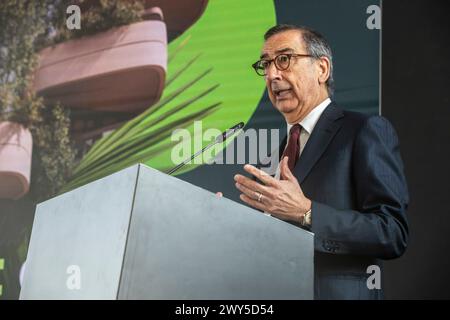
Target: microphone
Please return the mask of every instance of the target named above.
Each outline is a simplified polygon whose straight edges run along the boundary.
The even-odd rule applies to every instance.
[[[216,137],[215,141],[205,147],[194,154],[189,158],[185,160],[173,168],[166,172],[169,176],[170,175],[185,165],[193,159],[215,145],[223,142],[239,130],[243,128],[244,126],[244,122],[241,122],[237,124]]]

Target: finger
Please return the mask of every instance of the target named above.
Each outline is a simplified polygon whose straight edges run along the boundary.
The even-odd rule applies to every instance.
[[[288,156],[286,156],[281,160],[280,165],[280,177],[284,180],[288,179],[285,172],[286,171],[285,169],[285,165],[287,161],[288,163]]]
[[[281,164],[281,168],[280,172],[282,177],[286,180],[290,180],[292,181],[296,179],[289,168],[288,163],[288,156],[287,156],[283,158]]]
[[[221,197],[223,197],[223,193],[222,192],[218,192],[217,191],[216,196],[220,198]]]
[[[262,202],[263,199],[265,199],[264,194],[254,190],[250,189],[239,183],[234,184],[236,185],[237,189],[239,189],[242,193],[255,200],[257,200],[258,199],[260,194],[262,195],[261,197],[261,201],[258,202]]]
[[[240,197],[241,200],[251,206],[258,209],[263,211],[267,211],[265,206],[264,204],[253,199],[244,194],[241,194]]]
[[[251,165],[247,164],[244,166],[244,170],[256,177],[266,185],[269,186],[274,186],[278,185],[279,181],[274,178],[265,172]]]
[[[251,190],[259,192],[263,194],[269,194],[271,193],[268,187],[261,184],[249,178],[239,174],[236,174],[234,178],[235,181],[240,184]]]

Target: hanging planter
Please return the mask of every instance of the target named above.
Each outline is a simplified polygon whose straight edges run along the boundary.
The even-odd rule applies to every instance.
[[[152,15],[151,7],[159,7],[162,11],[164,15],[164,19],[167,26],[167,32],[169,41],[170,41],[179,36],[199,19],[207,7],[208,0],[145,0],[144,4],[146,11],[143,16],[146,18]]]
[[[98,111],[133,113],[139,112],[144,110],[159,100],[163,90],[167,65],[167,38],[166,27],[159,10],[154,7],[153,16],[159,16],[160,20],[143,21],[116,28],[90,36],[68,41],[42,50],[39,55],[39,64],[34,79],[34,88],[36,92],[44,97],[46,102],[51,104],[59,102],[63,105],[75,109],[86,109]]]
[[[158,8],[162,11],[167,29],[167,37],[169,42],[171,41],[180,35],[195,23],[203,14],[208,4],[208,0],[140,0],[144,7],[144,11],[141,15],[143,19],[149,20],[153,20],[159,16],[154,12],[153,8]],[[81,6],[81,12],[85,12],[95,7],[100,5],[101,0],[85,0],[78,4]]]
[[[17,200],[26,194],[29,191],[32,154],[32,137],[30,131],[19,124],[7,121],[0,122],[0,198],[5,199],[12,199]]]
[[[34,77],[34,88],[38,95],[43,96],[48,104],[60,103],[72,109],[72,117],[71,135],[78,144],[91,139],[95,141],[105,132],[113,130],[158,102],[164,89],[167,66],[167,42],[178,36],[198,20],[207,6],[208,0],[143,0],[143,11],[139,14],[144,21],[130,24],[62,43],[45,49],[40,52],[39,66]],[[88,0],[80,3],[83,12],[90,12],[101,5],[99,0]]]

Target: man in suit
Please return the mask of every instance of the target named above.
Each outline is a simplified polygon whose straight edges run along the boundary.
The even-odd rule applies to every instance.
[[[315,233],[315,299],[380,299],[383,295],[381,289],[368,286],[368,267],[375,266],[381,267],[381,260],[397,258],[403,254],[407,246],[408,228],[406,213],[409,200],[397,136],[391,124],[382,117],[341,110],[331,99],[333,87],[331,50],[325,39],[318,33],[308,28],[289,25],[279,25],[267,30],[260,60],[253,65],[257,73],[264,77],[270,99],[274,106],[284,117],[288,125],[288,134],[280,149],[281,158],[277,174],[273,177],[250,165],[245,165],[244,169],[260,181],[237,174],[235,178],[236,186],[241,192],[240,199],[255,208]]]

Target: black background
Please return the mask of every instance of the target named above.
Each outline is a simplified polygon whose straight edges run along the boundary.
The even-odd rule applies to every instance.
[[[386,298],[397,299],[437,299],[450,298],[450,215],[449,172],[450,158],[449,154],[450,130],[450,71],[449,20],[450,6],[448,1],[413,1],[385,0],[382,4],[382,114],[392,122],[399,135],[411,200],[408,214],[410,225],[410,240],[408,249],[402,258],[385,263],[385,284]]]

